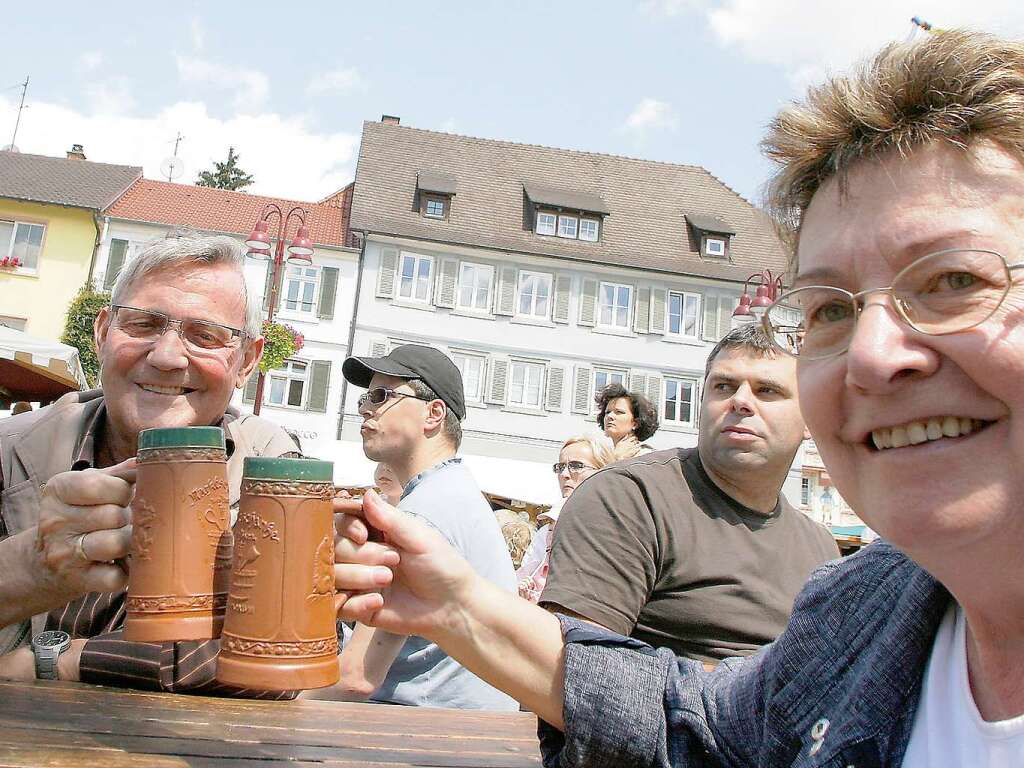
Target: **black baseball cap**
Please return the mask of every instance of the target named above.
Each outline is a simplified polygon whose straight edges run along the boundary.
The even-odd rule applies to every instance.
[[[374,372],[406,379],[419,379],[431,388],[446,405],[461,421],[466,415],[464,392],[461,374],[451,359],[439,350],[424,345],[408,344],[397,347],[384,357],[349,357],[343,362],[342,371],[346,380],[357,387],[368,388]]]

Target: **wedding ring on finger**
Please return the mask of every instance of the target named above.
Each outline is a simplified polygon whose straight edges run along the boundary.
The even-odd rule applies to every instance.
[[[93,561],[87,554],[84,547],[84,541],[87,534],[81,534],[76,538],[75,551],[76,555],[81,558],[81,560],[88,563]]]

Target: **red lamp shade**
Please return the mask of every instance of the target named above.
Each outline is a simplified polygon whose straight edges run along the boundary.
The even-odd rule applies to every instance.
[[[752,321],[754,318],[753,314],[750,308],[751,302],[751,298],[745,293],[740,297],[738,306],[733,310],[732,317],[745,321]]]
[[[293,256],[308,257],[313,254],[313,245],[309,235],[308,228],[304,225],[299,227],[296,237],[288,249],[289,254]],[[307,258],[306,260],[311,261]]]
[[[268,224],[266,220],[259,220],[256,224],[253,230],[246,241],[246,245],[251,249],[255,251],[269,251],[271,240],[268,231]]]
[[[765,309],[769,307],[773,302],[769,295],[769,287],[763,283],[757,289],[755,298],[753,301],[751,306],[755,308]]]
[[[270,249],[265,248],[255,248],[249,250],[246,255],[252,258],[263,261],[267,261],[272,258]]]

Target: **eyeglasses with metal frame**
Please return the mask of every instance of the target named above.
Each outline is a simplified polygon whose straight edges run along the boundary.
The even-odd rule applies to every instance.
[[[432,402],[432,399],[413,394],[399,392],[393,389],[382,387],[378,387],[369,390],[361,395],[357,401],[357,408],[361,410],[367,406],[378,407],[393,397],[416,399],[425,402]]]
[[[762,320],[766,331],[775,346],[784,353],[806,359],[826,359],[846,352],[854,334],[857,320],[865,306],[864,298],[875,293],[889,294],[898,316],[917,332],[932,336],[950,335],[971,329],[986,321],[998,310],[1013,287],[1013,272],[1024,268],[1024,262],[1009,264],[999,252],[983,249],[948,249],[921,256],[899,272],[888,287],[869,289],[855,293],[837,287],[816,285],[800,287],[782,294],[767,310]]]
[[[114,326],[130,337],[149,342],[154,342],[162,336],[169,327],[174,327],[186,347],[193,351],[203,353],[236,346],[241,339],[248,338],[248,334],[242,329],[195,318],[176,320],[160,312],[123,305],[115,304],[111,306]]]
[[[597,468],[579,461],[570,461],[568,462],[560,462],[552,464],[552,469],[555,474],[559,474],[565,470],[568,470],[570,474],[575,475],[588,469],[592,470],[596,470]]]

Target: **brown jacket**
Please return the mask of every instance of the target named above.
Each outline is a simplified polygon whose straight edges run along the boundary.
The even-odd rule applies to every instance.
[[[80,452],[86,429],[103,405],[102,391],[68,393],[50,406],[0,421],[0,540],[32,527],[37,523],[42,489],[52,476],[71,469]],[[46,627],[63,629],[78,637],[95,637],[118,630],[123,619],[123,593],[106,595],[87,595],[60,609],[17,624],[0,628],[0,654],[28,642],[29,637]],[[296,445],[282,428],[266,420],[229,409],[222,421],[228,443],[228,473],[230,500],[233,507],[238,502],[244,456],[278,456],[296,451]],[[153,680],[132,682],[118,679],[117,669],[96,669],[97,682],[174,690],[174,682],[180,678],[177,662],[184,644],[153,644],[127,643],[118,636],[109,638],[106,647],[92,655],[98,659],[128,652],[150,658]],[[209,661],[217,654],[214,646],[211,654],[204,652],[190,654],[194,661]],[[91,641],[83,653],[83,680],[86,676]],[[118,652],[108,646],[111,641],[119,644]],[[133,668],[131,677],[138,678],[139,670]]]

